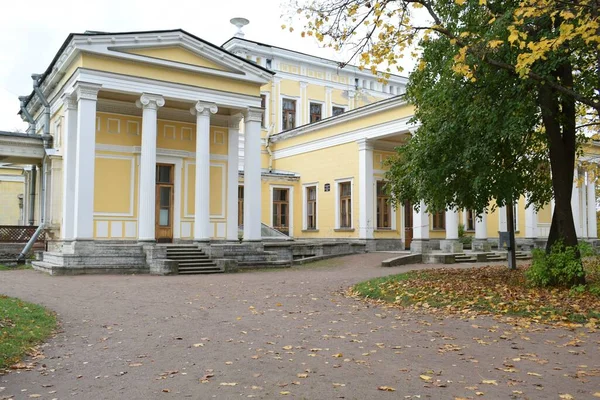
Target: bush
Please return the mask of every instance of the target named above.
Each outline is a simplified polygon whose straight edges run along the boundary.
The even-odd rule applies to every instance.
[[[462,243],[464,248],[471,248],[473,237],[471,236],[467,236],[465,233],[465,228],[464,224],[459,224],[458,227],[458,232],[459,242]]]
[[[585,273],[581,258],[592,255],[591,246],[586,243],[582,243],[577,246],[565,246],[562,241],[558,241],[552,247],[549,253],[539,249],[533,249],[533,261],[531,267],[527,270],[526,275],[528,281],[531,285],[539,287],[558,286],[572,287],[581,284],[585,277]]]

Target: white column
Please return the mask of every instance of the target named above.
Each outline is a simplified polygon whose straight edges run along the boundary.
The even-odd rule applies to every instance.
[[[139,184],[138,230],[138,241],[153,241],[157,238],[155,237],[156,189],[156,149],[157,127],[157,110],[164,105],[164,99],[161,95],[148,94],[144,93],[136,103],[138,107],[143,109],[142,116],[142,135]]]
[[[245,112],[244,166],[244,241],[259,241],[262,239],[261,232],[261,131],[261,121],[263,109],[251,107]]]
[[[537,212],[532,204],[525,208],[525,238],[537,238],[538,234],[537,223],[538,225]]]
[[[571,204],[573,216],[573,220],[574,220],[577,237],[581,237],[582,236],[580,216],[579,207],[580,209],[579,187],[578,183],[579,177],[578,171],[576,168],[574,172],[574,177],[572,193]]]
[[[63,143],[63,180],[62,203],[62,215],[61,238],[64,240],[73,240],[74,236],[74,213],[75,181],[76,172],[75,165],[76,159],[77,137],[77,102],[72,93],[62,95],[63,104],[65,108],[64,114]]]
[[[580,184],[579,192],[580,200],[580,208],[579,206],[580,213],[581,237],[587,237],[588,229],[587,223],[588,221],[587,193],[587,186],[586,184],[587,178],[584,171],[580,172],[583,179],[584,178]]]
[[[595,181],[591,174],[588,174],[587,195],[587,226],[588,232],[587,237],[590,238],[594,238],[594,239],[598,237],[597,232],[596,207],[596,202]]]
[[[239,129],[241,116],[233,116],[229,119],[228,142],[228,154],[227,197],[227,229],[226,240],[238,241],[238,187],[239,145]]]
[[[373,146],[366,139],[362,139],[358,142],[359,170],[359,239],[372,239],[374,236],[374,206],[373,173]]]
[[[77,81],[74,90],[77,100],[77,138],[75,146],[75,181],[73,209],[74,213],[74,220],[73,239],[78,240],[93,240],[94,177],[95,165],[95,153],[96,113],[97,95],[101,86]]]
[[[429,239],[429,215],[426,211],[425,203],[421,200],[419,211],[413,210],[413,239]]]
[[[446,224],[445,233],[445,240],[458,240],[458,233],[459,215],[457,209],[453,209],[445,211],[445,226]]]
[[[191,113],[196,115],[196,144],[195,185],[195,204],[194,227],[194,241],[208,241],[214,235],[210,228],[210,115],[214,114],[218,111],[217,104],[198,101],[194,107],[190,109]]]
[[[332,92],[333,88],[329,86],[325,86],[325,103],[323,113],[323,119],[327,118],[331,116],[332,116]]]
[[[475,239],[478,239],[485,240],[488,238],[487,231],[487,214],[483,213],[480,217],[476,217],[475,224]]]
[[[303,81],[299,82],[300,88],[299,112],[300,117],[297,126],[301,126],[310,122],[310,107],[308,99],[307,90],[308,83]]]

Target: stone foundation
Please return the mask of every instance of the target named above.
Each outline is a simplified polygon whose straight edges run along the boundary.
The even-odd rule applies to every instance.
[[[463,244],[457,239],[446,239],[440,241],[440,250],[445,253],[462,253],[463,251]]]
[[[410,252],[412,253],[416,253],[425,254],[431,252],[432,249],[431,244],[428,239],[413,239],[411,242],[410,248]]]
[[[472,246],[471,244],[472,251],[477,252],[484,252],[486,253],[491,251],[491,243],[486,240],[488,239],[473,239]]]

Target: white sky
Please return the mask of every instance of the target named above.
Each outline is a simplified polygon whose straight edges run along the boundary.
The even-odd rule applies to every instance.
[[[302,39],[297,31],[290,33],[281,29],[281,25],[289,21],[280,17],[285,11],[278,0],[123,0],[97,0],[93,1],[65,0],[58,2],[35,0],[3,0],[0,16],[0,130],[26,130],[26,126],[17,115],[19,108],[18,95],[29,95],[32,89],[31,73],[43,73],[69,33],[80,33],[86,30],[107,31],[111,32],[174,29],[180,28],[219,46],[232,36],[236,30],[228,21],[235,16],[250,19],[250,24],[244,28],[245,38],[344,62],[343,56],[328,49],[319,48],[315,40],[311,38]],[[412,63],[408,60],[405,71],[412,69]]]

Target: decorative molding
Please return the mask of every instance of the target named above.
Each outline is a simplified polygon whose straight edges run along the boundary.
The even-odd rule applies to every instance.
[[[146,109],[158,110],[158,108],[163,107],[165,103],[163,96],[154,94],[147,93],[143,93],[140,98],[140,99],[136,101],[136,107]]]
[[[228,119],[228,128],[231,129],[235,129],[239,130],[240,124],[243,117],[243,114],[239,113],[231,116]]]
[[[190,112],[192,115],[201,116],[209,116],[212,114],[216,114],[218,110],[218,108],[216,104],[202,101],[197,101],[195,105],[191,108],[190,107]]]
[[[359,145],[358,146],[359,151],[368,151],[368,150],[372,151],[374,148],[372,141],[369,140],[365,138],[362,138],[358,140],[355,142]]]
[[[87,100],[97,101],[97,97],[98,93],[102,86],[98,84],[87,82],[77,81],[74,83],[73,90],[78,102],[82,99]]]
[[[65,107],[65,111],[72,110],[76,110],[77,108],[77,100],[76,96],[73,95],[73,93],[64,93],[61,97],[62,103]]]
[[[122,153],[131,154],[141,154],[141,146],[127,146],[103,144],[96,144],[96,150],[98,151]],[[180,150],[161,148],[156,148],[156,154],[160,156],[169,156],[174,157],[195,159],[195,152],[189,152],[184,150]],[[228,155],[217,154],[210,154],[210,159],[217,161],[228,161]]]
[[[245,121],[248,122],[262,122],[263,109],[261,108],[253,107],[249,107],[246,111],[244,115]]]

